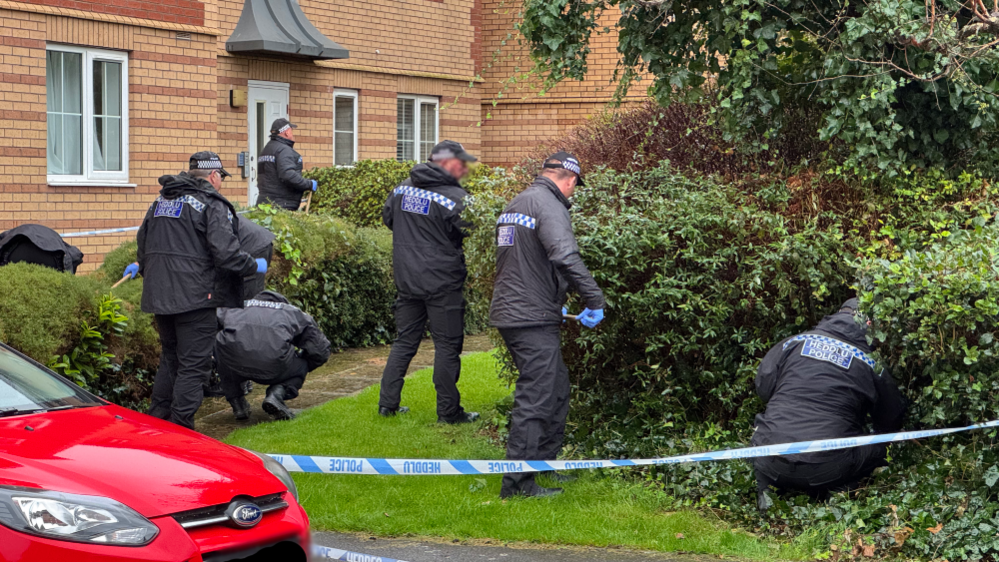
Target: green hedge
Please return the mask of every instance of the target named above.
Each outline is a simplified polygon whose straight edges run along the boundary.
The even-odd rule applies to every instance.
[[[395,160],[362,160],[349,167],[314,168],[305,173],[305,177],[317,180],[319,188],[313,199],[311,208],[320,213],[344,219],[359,227],[377,227],[382,225],[382,208],[391,191],[408,177],[409,172],[416,162],[399,162]],[[494,192],[506,192],[513,187],[511,176],[501,169],[480,165],[472,165],[468,176],[461,182],[469,193]]]

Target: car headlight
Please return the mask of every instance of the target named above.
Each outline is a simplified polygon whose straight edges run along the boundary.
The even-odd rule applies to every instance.
[[[54,539],[88,543],[128,546],[141,546],[149,543],[159,534],[159,529],[151,522],[130,508],[109,498],[71,494],[31,488],[8,486],[0,486],[0,524],[18,531]]]
[[[296,485],[291,475],[283,465],[269,456],[264,454],[258,453],[254,451],[248,451],[258,457],[262,460],[266,469],[285,484],[289,493],[294,497],[297,503],[299,499]]]

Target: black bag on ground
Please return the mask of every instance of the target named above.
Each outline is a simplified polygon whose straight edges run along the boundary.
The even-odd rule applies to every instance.
[[[77,268],[83,261],[84,254],[76,247],[66,243],[58,233],[47,227],[36,224],[25,224],[0,234],[0,266],[12,263],[32,263],[75,274]]]

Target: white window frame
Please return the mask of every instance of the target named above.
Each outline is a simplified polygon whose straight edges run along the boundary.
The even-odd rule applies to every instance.
[[[353,108],[353,121],[352,125],[353,133],[352,162],[350,165],[340,165],[337,167],[351,168],[358,160],[358,142],[359,132],[358,121],[359,123],[358,108],[359,93],[357,90],[343,89],[334,89],[333,98],[333,162],[336,163],[336,122],[336,99],[339,97],[345,97],[352,98]]]
[[[420,161],[420,147],[422,140],[421,106],[424,104],[434,104],[436,120],[435,118],[434,128],[435,144],[439,142],[440,133],[439,130],[440,117],[439,112],[439,98],[430,96],[410,95],[399,94],[396,99],[402,99],[415,100],[414,107],[414,156],[417,161]],[[397,134],[397,144],[398,142],[398,132]]]
[[[82,123],[81,127],[82,141],[83,175],[47,175],[48,185],[94,185],[135,186],[129,183],[129,130],[128,101],[129,87],[128,54],[123,52],[86,48],[57,44],[47,44],[46,51],[78,53],[82,55]],[[121,149],[122,171],[93,171],[93,120],[94,116],[93,81],[93,61],[103,61],[117,63],[122,65],[121,88]]]

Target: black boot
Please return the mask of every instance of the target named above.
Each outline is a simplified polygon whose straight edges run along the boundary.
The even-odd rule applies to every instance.
[[[565,474],[554,471],[548,471],[538,474],[542,477],[554,482],[562,484],[569,483],[577,480],[578,476],[571,474]]]
[[[558,495],[564,492],[562,488],[545,488],[538,485],[532,481],[527,483],[522,488],[512,489],[505,488],[501,489],[500,498],[505,499],[516,496],[533,497],[548,497]]]
[[[279,384],[268,388],[266,397],[262,405],[265,412],[276,420],[291,420],[295,417],[291,410],[284,404],[285,388]]]
[[[394,409],[385,407],[379,407],[379,414],[383,417],[392,417],[398,414],[405,414],[409,412],[409,408],[404,406],[399,407]]]
[[[229,400],[231,406],[236,420],[241,421],[249,420],[250,410],[250,406],[245,397],[241,396],[237,398]]]
[[[480,414],[476,412],[464,412],[453,418],[447,419],[438,417],[438,423],[451,424],[451,425],[471,423],[476,421],[480,418]]]

